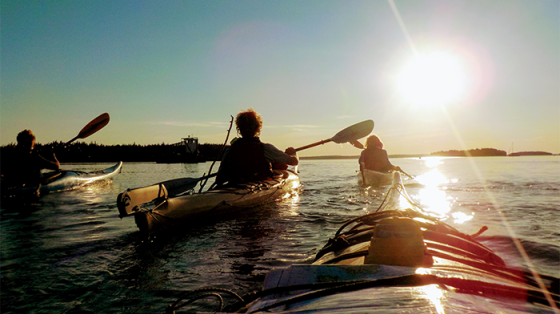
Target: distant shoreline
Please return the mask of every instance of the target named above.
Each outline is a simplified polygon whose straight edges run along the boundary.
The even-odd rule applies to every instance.
[[[351,159],[357,159],[361,156],[359,155],[352,155],[348,156],[342,155],[327,155],[323,156],[311,156],[299,157],[299,159]],[[428,154],[396,154],[394,155],[389,155],[389,158],[413,158],[430,157],[430,155]]]
[[[76,142],[67,146],[61,142],[55,142],[44,145],[36,144],[36,151],[49,155],[55,152],[58,159],[62,162],[70,163],[75,162],[110,162],[119,160],[125,162],[185,163],[195,163],[220,160],[224,145],[216,144],[199,144],[196,153],[187,153],[185,146],[179,143],[175,144],[133,145],[114,145],[110,146],[93,143],[87,144],[83,142]],[[509,154],[505,151],[492,148],[440,151],[428,154],[390,154],[389,158],[414,158],[437,157],[485,157],[496,156],[500,157],[529,156],[547,156],[556,155],[548,152],[536,151],[517,152]],[[300,156],[300,160],[320,160],[349,159],[358,160],[360,155],[334,155],[312,156]],[[0,155],[9,154],[15,149],[15,144],[0,147]]]
[[[437,157],[469,157],[467,156],[441,155],[421,154],[397,154],[395,155],[389,155],[389,158],[414,158]],[[357,159],[361,156],[358,155],[354,156],[346,156],[328,155],[326,156],[311,156],[299,157],[300,160],[316,160],[339,159]],[[560,156],[560,154],[555,154],[549,153],[545,154],[539,153],[531,154],[530,152],[524,153],[526,152],[521,152],[503,156],[492,155],[484,156],[469,156],[472,157],[507,157],[530,156]]]

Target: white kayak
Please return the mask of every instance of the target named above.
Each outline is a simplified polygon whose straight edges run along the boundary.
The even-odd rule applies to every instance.
[[[111,179],[120,172],[124,162],[120,161],[114,165],[105,169],[90,172],[76,171],[70,171],[64,170],[45,174],[41,185],[20,187],[14,188],[10,187],[2,190],[2,197],[18,197],[20,196],[25,197],[33,195],[38,196],[50,193],[58,192],[76,189],[85,186]]]
[[[181,226],[196,223],[204,220],[217,218],[224,214],[230,214],[237,211],[258,206],[263,204],[277,201],[297,195],[300,191],[301,187],[298,174],[290,170],[276,170],[274,176],[265,180],[234,185],[194,194],[192,183],[194,179],[176,179],[153,186],[125,191],[118,196],[117,203],[121,217],[133,215],[140,232],[146,235],[151,235],[173,227]],[[142,209],[142,203],[151,202],[151,207]]]
[[[393,175],[392,172],[380,172],[367,169],[362,170],[357,173],[358,185],[377,187],[381,186],[390,185],[392,182]]]
[[[488,228],[484,227],[475,235],[467,235],[429,215],[414,205],[404,188],[399,173],[395,172],[393,183],[378,211],[347,221],[319,252],[313,264],[297,265],[270,271],[266,276],[262,290],[241,296],[229,291],[238,301],[218,311],[230,313],[448,313],[557,313],[560,297],[558,293],[559,279],[527,272],[507,267],[503,259],[494,251],[477,241],[476,237]],[[184,297],[171,305],[169,309],[176,309],[194,300],[208,297],[208,293],[220,293],[224,291],[205,288],[185,293]]]

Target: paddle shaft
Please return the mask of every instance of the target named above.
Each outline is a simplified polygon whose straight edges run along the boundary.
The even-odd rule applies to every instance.
[[[324,144],[328,142],[332,141],[332,139],[326,139],[328,140],[323,140],[315,143],[300,147],[295,149],[296,152],[299,151],[313,147]]]
[[[75,137],[69,141],[64,144],[67,145],[71,143],[80,138],[79,135]]]
[[[399,168],[399,171],[404,174],[411,179],[413,179],[415,178],[403,171],[403,170]]]
[[[374,126],[374,122],[371,120],[368,120],[355,124],[337,133],[336,135],[329,139],[324,140],[304,146],[295,149],[296,152],[313,147],[327,143],[332,141],[336,143],[340,143],[353,142],[357,140],[370,134]]]

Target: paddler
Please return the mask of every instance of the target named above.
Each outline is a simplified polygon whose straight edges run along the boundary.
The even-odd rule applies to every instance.
[[[20,132],[17,136],[17,145],[14,153],[6,158],[2,157],[2,183],[7,184],[12,187],[35,186],[40,186],[42,176],[41,171],[43,169],[60,170],[60,164],[53,152],[53,161],[47,159],[40,155],[34,150],[36,138],[32,131],[27,129]]]
[[[248,109],[239,113],[235,119],[236,129],[241,138],[236,138],[231,141],[231,146],[224,153],[217,176],[215,184],[219,186],[228,183],[236,183],[262,180],[272,176],[274,169],[286,169],[288,165],[297,165],[299,161],[296,151],[293,147],[289,147],[283,152],[270,143],[262,143],[259,138],[263,122],[261,115],[252,109]]]
[[[372,135],[367,138],[366,144],[366,149],[362,151],[359,160],[360,167],[360,171],[366,169],[375,171],[380,172],[401,171],[400,167],[395,166],[390,163],[387,152],[383,147],[383,144],[377,135]]]

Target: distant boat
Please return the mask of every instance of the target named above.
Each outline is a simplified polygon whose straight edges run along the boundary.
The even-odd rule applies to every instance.
[[[156,160],[156,163],[196,163],[203,162],[207,161],[200,155],[199,148],[198,138],[190,136],[186,138],[182,138],[182,142],[177,143],[176,145],[185,147],[185,151],[174,154],[168,156],[164,156]]]

